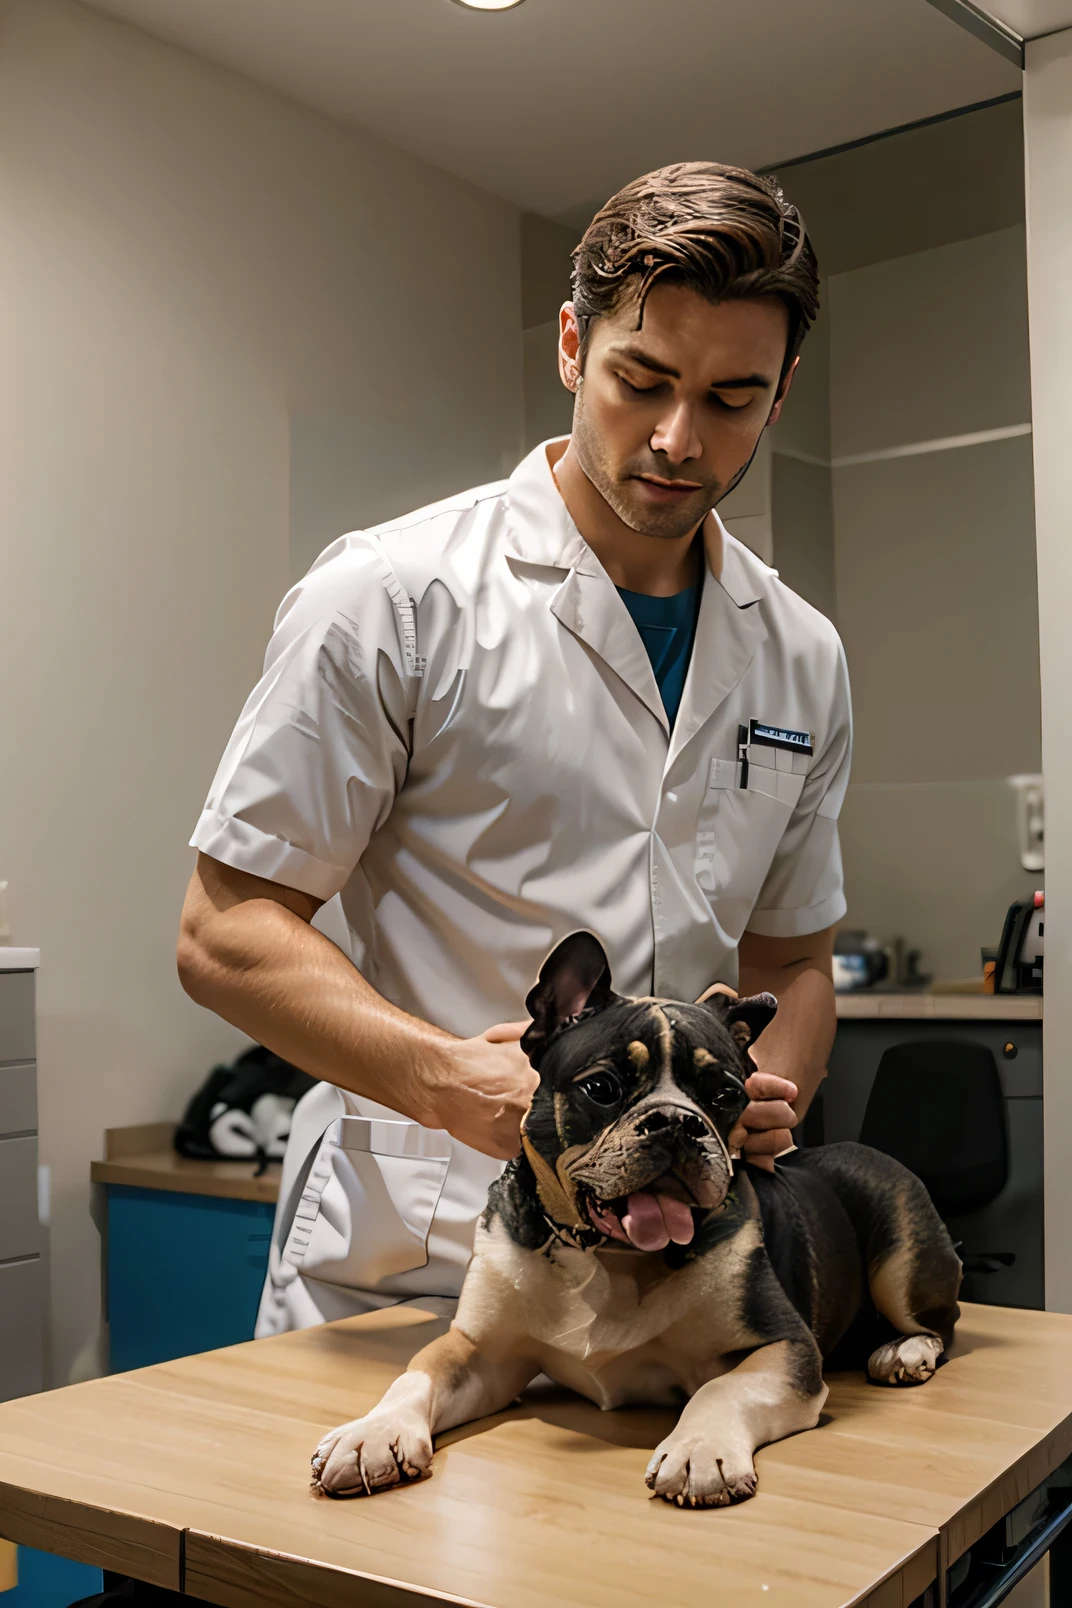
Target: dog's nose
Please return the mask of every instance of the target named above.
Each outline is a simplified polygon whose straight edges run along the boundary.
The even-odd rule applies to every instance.
[[[655,1110],[647,1114],[638,1127],[638,1132],[645,1135],[664,1130],[670,1125],[671,1118],[666,1111]]]
[[[643,1118],[638,1126],[637,1132],[644,1136],[667,1130],[674,1123],[678,1124],[679,1131],[689,1138],[698,1139],[705,1137],[708,1130],[702,1118],[697,1113],[675,1109],[670,1112],[657,1109],[650,1112]]]

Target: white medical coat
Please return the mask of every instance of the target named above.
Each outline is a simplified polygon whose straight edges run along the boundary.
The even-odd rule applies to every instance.
[[[852,727],[846,666],[836,630],[728,532],[709,544],[695,641],[679,712],[671,733],[645,647],[613,583],[570,519],[541,446],[509,478],[332,544],[281,605],[263,671],[230,740],[191,842],[223,863],[341,904],[352,960],[373,986],[402,1009],[463,1037],[524,1015],[524,1001],[549,950],[570,931],[588,927],[603,939],[619,992],[694,999],[715,980],[736,981],[736,947],[744,930],[784,937],[828,928],[845,913],[836,822],[848,778]],[[418,1296],[456,1297],[468,1261],[476,1219],[499,1164],[363,1098],[322,1083],[299,1105],[287,1157],[258,1334],[274,1332]],[[811,754],[751,746],[741,766],[740,732],[754,720],[811,736]]]

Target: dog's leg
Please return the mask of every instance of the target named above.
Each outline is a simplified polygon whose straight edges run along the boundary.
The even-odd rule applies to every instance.
[[[957,1298],[961,1277],[961,1264],[925,1190],[914,1176],[906,1173],[906,1184],[894,1194],[880,1228],[882,1249],[872,1257],[868,1271],[869,1290],[875,1307],[897,1330],[896,1337],[875,1349],[868,1361],[868,1373],[873,1382],[892,1385],[915,1385],[929,1380],[950,1341],[959,1312]]]
[[[896,1336],[877,1348],[868,1359],[868,1372],[873,1382],[892,1385],[915,1385],[930,1379],[951,1339],[959,1313],[957,1301],[962,1269],[949,1235],[921,1181],[899,1163],[880,1152],[854,1143],[831,1145],[808,1153],[811,1163],[836,1188],[856,1228],[873,1306],[895,1329]]]
[[[777,1341],[752,1351],[735,1369],[704,1384],[689,1401],[671,1435],[658,1446],[647,1469],[646,1482],[654,1494],[684,1507],[723,1506],[752,1496],[757,1486],[753,1452],[760,1446],[816,1425],[828,1391],[822,1380],[820,1355],[811,1335]]]
[[[404,1481],[425,1477],[431,1470],[434,1435],[456,1425],[498,1411],[508,1405],[539,1371],[538,1365],[518,1356],[491,1361],[459,1328],[453,1328],[419,1352],[373,1410],[364,1417],[334,1429],[320,1443],[312,1460],[313,1489],[335,1497],[370,1495]]]

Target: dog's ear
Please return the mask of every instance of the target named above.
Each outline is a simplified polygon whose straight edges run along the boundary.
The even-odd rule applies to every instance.
[[[719,1016],[742,1051],[746,1051],[770,1023],[777,1011],[777,1000],[768,992],[740,999],[715,988],[708,990],[697,1003],[702,1004]]]
[[[536,985],[527,997],[526,1007],[532,1018],[532,1024],[522,1038],[521,1045],[535,1067],[546,1041],[556,1029],[585,1010],[606,1008],[620,997],[611,990],[610,966],[602,943],[588,931],[578,931],[562,940],[544,962]]]

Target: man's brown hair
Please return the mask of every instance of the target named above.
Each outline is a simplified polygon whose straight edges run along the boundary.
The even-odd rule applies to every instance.
[[[819,308],[817,260],[797,208],[788,203],[776,182],[743,169],[710,162],[674,164],[636,179],[611,198],[595,216],[573,254],[573,297],[583,355],[592,319],[616,311],[630,295],[636,295],[639,329],[648,294],[659,279],[688,288],[715,302],[771,295],[780,296],[789,311],[789,339],[782,373],[784,378]]]

